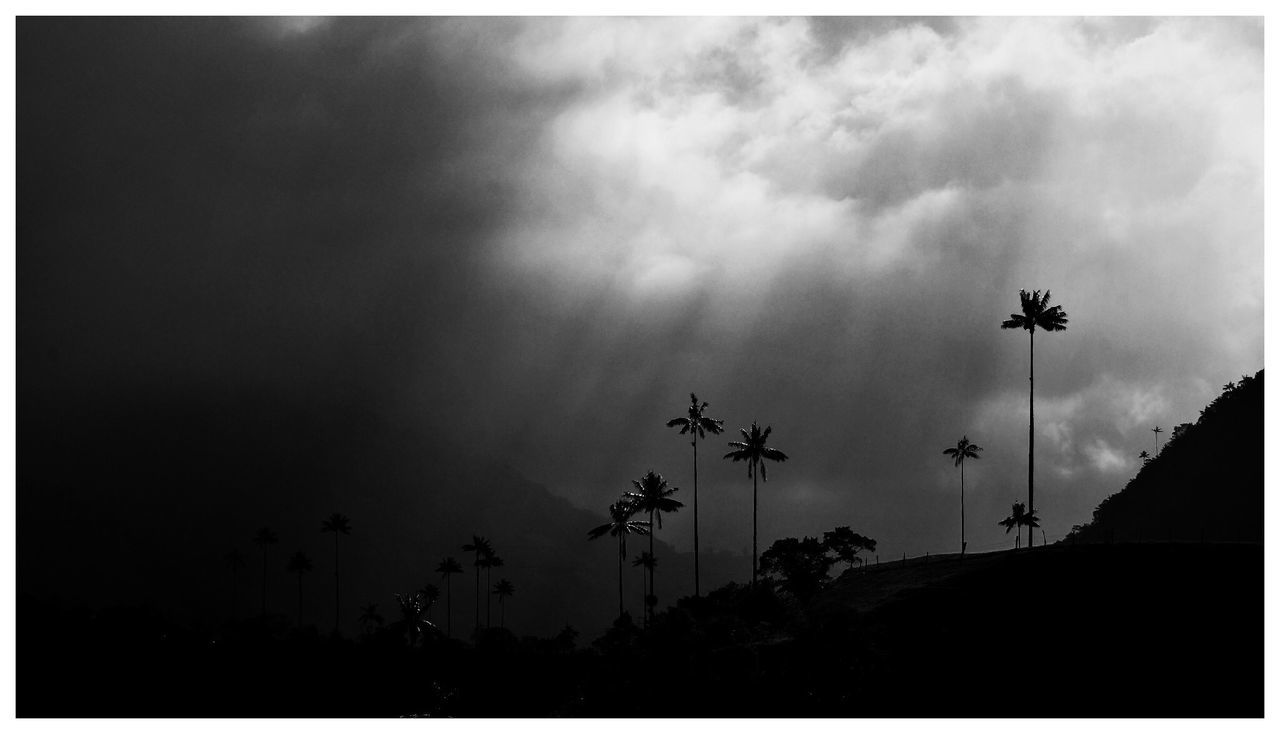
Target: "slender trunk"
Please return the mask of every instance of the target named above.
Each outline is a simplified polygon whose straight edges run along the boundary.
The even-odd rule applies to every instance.
[[[491,594],[486,594],[486,629],[491,628]],[[486,578],[485,585],[487,589],[491,588],[491,567],[486,567]]]
[[[238,580],[237,571],[233,566],[232,571],[232,584],[231,607],[231,612],[230,616],[233,621],[236,619],[238,605],[237,601],[238,593]]]
[[[1030,332],[1029,406],[1029,453],[1028,476],[1028,513],[1034,514],[1034,375],[1034,326]],[[1033,545],[1033,536],[1029,533],[1028,548]]]
[[[447,600],[447,635],[452,638],[451,622],[452,622],[451,599],[451,573],[445,573]]]
[[[656,534],[655,513],[652,509],[650,512],[650,565],[648,569],[648,591],[646,597],[646,606],[648,619],[652,619],[654,611],[653,597],[656,595],[654,579],[654,575],[656,568],[656,558],[654,555],[654,537]]]
[[[700,572],[699,549],[698,501],[698,483],[697,460],[697,434],[695,430],[692,443],[694,458],[693,478],[694,480],[694,499],[693,503],[694,521],[695,578],[695,596],[700,596]]]
[[[756,584],[758,561],[757,540],[758,492],[758,486],[757,479],[759,471],[759,466],[755,466],[752,474],[753,482],[753,534],[752,557],[752,578],[751,585],[754,590]]]
[[[335,622],[334,626],[335,634],[340,628],[340,577],[339,564],[340,562],[338,533],[334,532],[335,546],[335,567],[334,571],[335,583]]]
[[[505,628],[505,612],[504,597],[499,596],[500,610],[500,627]]]
[[[267,584],[267,575],[268,571],[267,560],[267,552],[266,547],[264,544],[263,557],[263,567],[262,590],[262,608],[261,614],[264,620],[266,616]]]
[[[302,625],[302,573],[298,572],[298,603],[297,626],[300,632]]]
[[[619,534],[619,541],[618,572],[618,588],[619,618],[621,618],[624,612],[623,583],[623,567],[625,555],[625,535]]]
[[[475,631],[478,633],[480,629],[480,607],[479,603],[480,599],[480,579],[479,552],[477,549],[475,557]]]
[[[962,459],[960,466],[961,470],[961,511],[962,539],[961,556],[963,557],[966,549],[965,530],[964,494],[964,464]]]

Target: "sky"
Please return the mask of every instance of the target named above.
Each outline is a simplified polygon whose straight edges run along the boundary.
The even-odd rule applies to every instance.
[[[761,541],[852,525],[891,555],[959,550],[960,474],[941,451],[965,436],[985,449],[965,470],[966,533],[971,552],[1011,546],[998,522],[1027,491],[1028,335],[1000,329],[1024,289],[1048,289],[1069,316],[1069,330],[1036,339],[1036,505],[1047,539],[1058,539],[1137,472],[1139,452],[1156,450],[1154,428],[1192,421],[1227,381],[1263,368],[1263,30],[1260,18],[873,18],[571,18],[23,20],[18,23],[17,325],[19,413],[72,411],[89,396],[200,395],[240,387],[315,405],[340,397],[504,464],[578,506],[600,512],[647,469],[661,471],[690,502],[692,458],[687,439],[664,427],[695,391],[729,432],[698,447],[702,547],[742,553],[751,543],[751,485],[743,466],[720,460],[732,433],[758,419],[789,457],[760,488]],[[692,547],[691,515],[669,517],[663,537],[681,550]]]

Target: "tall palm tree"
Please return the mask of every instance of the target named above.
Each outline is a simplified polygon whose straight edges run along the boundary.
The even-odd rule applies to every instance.
[[[499,600],[500,610],[500,626],[505,628],[505,613],[504,600],[514,594],[514,587],[511,582],[503,577],[493,588],[493,595],[497,596]]]
[[[966,435],[952,448],[945,449],[943,453],[954,458],[954,465],[960,467],[961,477],[961,508],[962,542],[961,555],[964,555],[967,545],[965,537],[964,488],[964,463],[966,459],[980,459],[978,454],[983,448],[972,443],[968,440]]]
[[[301,551],[297,551],[289,560],[287,566],[288,572],[297,574],[298,580],[298,621],[297,625],[300,630],[302,626],[302,579],[304,574],[311,571],[313,567],[311,561],[307,555]]]
[[[661,529],[661,513],[674,513],[684,504],[671,496],[680,489],[673,487],[668,489],[666,480],[659,474],[650,470],[641,479],[631,481],[635,491],[626,492],[624,498],[636,505],[638,512],[647,512],[649,516],[649,555],[654,556],[653,540],[656,533],[654,522],[656,517],[656,529]],[[649,588],[647,597],[656,596],[653,568],[648,568]],[[652,608],[647,611],[652,616]],[[652,607],[652,603],[646,605]]]
[[[447,634],[452,637],[451,626],[452,615],[451,608],[451,575],[461,573],[463,569],[456,559],[450,556],[443,559],[434,571],[440,574],[446,585],[447,611]]]
[[[334,568],[335,616],[334,631],[339,629],[340,615],[340,587],[339,564],[339,535],[349,535],[351,530],[349,518],[339,513],[334,513],[322,521],[321,532],[329,532],[334,534],[334,551],[335,563]]]
[[[710,403],[704,402],[699,403],[695,393],[690,393],[691,403],[687,410],[687,416],[674,418],[666,423],[667,427],[680,427],[680,435],[690,433],[693,452],[693,480],[694,484],[693,501],[695,568],[695,596],[700,596],[699,534],[698,503],[697,439],[705,437],[707,433],[720,434],[723,430],[723,420],[706,417],[703,413]]]
[[[632,561],[632,567],[639,567],[643,569],[642,573],[649,579],[645,585],[643,597],[643,622],[647,628],[652,609],[656,604],[656,596],[652,591],[652,577],[657,564],[657,558],[649,551],[644,551]]]
[[[609,507],[610,521],[589,531],[587,536],[591,541],[607,534],[618,538],[619,544],[618,567],[618,584],[619,617],[621,618],[625,611],[623,596],[623,565],[626,555],[626,536],[633,533],[640,535],[649,534],[649,522],[631,520],[638,510],[635,503],[626,501],[625,497]]]
[[[238,572],[247,566],[242,554],[234,548],[223,557],[231,573],[232,578],[231,601],[231,617],[234,621],[238,608]]]
[[[278,544],[278,536],[269,528],[263,527],[254,535],[253,542],[261,547],[263,552],[262,602],[262,617],[266,618],[267,598],[267,584],[268,570],[267,561],[268,549],[270,546]]]
[[[493,555],[493,549],[491,544],[486,538],[473,534],[473,541],[462,546],[463,552],[474,552],[475,582],[476,593],[475,604],[475,629],[478,633],[480,627],[480,578],[481,558]]]
[[[753,421],[750,430],[744,428],[739,430],[745,440],[729,442],[729,446],[735,449],[722,457],[736,462],[747,461],[749,477],[753,479],[753,522],[752,587],[755,586],[758,574],[758,491],[757,474],[762,481],[767,481],[767,468],[764,460],[785,462],[789,457],[778,449],[767,446],[767,440],[771,432],[771,426],[761,430],[757,422]]]
[[[485,586],[491,586],[491,570],[495,567],[501,567],[505,565],[504,560],[491,551],[489,554],[481,558],[481,563],[485,570]],[[490,596],[486,596],[486,620],[485,624],[486,628],[491,627],[491,611]]]
[[[1013,314],[1001,324],[1001,329],[1023,329],[1028,331],[1030,339],[1030,350],[1029,393],[1030,397],[1029,426],[1028,501],[1028,512],[1034,512],[1034,333],[1037,328],[1049,332],[1053,332],[1066,330],[1068,321],[1067,315],[1058,305],[1048,306],[1050,292],[1046,290],[1042,298],[1039,289],[1031,293],[1021,289],[1020,294],[1022,314]],[[1032,547],[1033,541],[1029,538],[1028,547]]]
[[[1154,449],[1157,454],[1159,453],[1159,434],[1165,431],[1158,426],[1157,426],[1150,430],[1152,430],[1154,434]]]

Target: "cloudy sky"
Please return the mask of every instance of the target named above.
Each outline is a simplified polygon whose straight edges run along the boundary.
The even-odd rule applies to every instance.
[[[258,385],[303,400],[341,392],[492,455],[580,506],[600,510],[650,467],[688,487],[689,445],[663,426],[696,392],[732,430],[759,419],[793,460],[771,470],[761,494],[762,539],[852,525],[895,553],[951,552],[959,547],[959,475],[940,451],[965,435],[986,449],[965,475],[970,550],[1006,547],[999,521],[1026,492],[1028,337],[998,328],[1025,289],[1048,289],[1070,317],[1069,330],[1036,340],[1036,506],[1053,541],[1132,477],[1156,427],[1194,420],[1226,381],[1263,368],[1263,31],[1261,19],[750,19],[486,19],[21,22],[18,35],[18,328],[20,392],[56,396],[163,386],[180,392],[230,384]],[[703,546],[738,551],[750,546],[750,483],[742,466],[719,461],[718,438],[701,455]],[[665,537],[679,547],[691,546],[691,518],[677,515]]]

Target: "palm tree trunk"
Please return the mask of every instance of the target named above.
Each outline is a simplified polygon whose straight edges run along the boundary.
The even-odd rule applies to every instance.
[[[1028,475],[1028,512],[1034,515],[1034,375],[1034,325],[1030,333],[1030,356],[1029,379],[1029,452]],[[1028,548],[1033,545],[1033,539],[1029,532]]]
[[[964,494],[964,464],[962,460],[960,465],[961,471],[961,509],[962,539],[961,556],[963,557],[966,549],[965,530]]]
[[[336,634],[340,628],[340,580],[339,563],[340,559],[339,552],[339,533],[334,531],[335,549],[335,567],[334,571],[335,581],[335,623],[334,628]]]
[[[652,509],[649,514],[650,516],[650,560],[651,565],[648,569],[648,592],[646,596],[646,606],[648,619],[652,619],[654,611],[653,597],[656,596],[654,577],[656,569],[656,558],[654,555],[654,537],[656,533],[655,514]]]
[[[480,599],[480,568],[478,564],[479,552],[477,549],[475,559],[475,631],[478,633],[480,629],[480,607],[479,603]]]
[[[491,600],[492,596],[490,594],[486,594],[486,629],[491,628]],[[491,586],[491,567],[486,567],[486,579],[485,584],[487,591]]]
[[[757,533],[758,525],[757,521],[758,511],[758,489],[757,476],[760,468],[756,466],[752,475],[753,481],[753,539],[752,552],[752,578],[751,585],[753,589],[756,585],[758,561],[757,538]]]
[[[500,607],[500,627],[505,628],[505,612],[504,597],[499,597]]]
[[[619,618],[621,618],[624,612],[623,583],[623,567],[625,555],[625,550],[624,535],[619,533],[618,579],[618,588]]]
[[[238,578],[237,571],[233,566],[232,571],[232,584],[231,607],[231,612],[230,616],[233,622],[235,621],[237,614],[238,602],[237,604],[238,588]]]
[[[693,472],[694,486],[694,499],[693,503],[694,521],[695,578],[695,596],[700,596],[700,572],[699,549],[698,501],[698,483],[697,460],[697,434],[695,430],[692,441],[694,460]]]
[[[447,599],[447,636],[452,637],[451,625],[452,621],[451,602],[451,573],[449,574],[445,574]]]
[[[267,582],[267,575],[268,571],[267,564],[267,551],[264,544],[263,557],[263,567],[262,590],[262,609],[261,614],[264,620],[266,616]]]
[[[302,623],[302,573],[298,572],[298,603],[297,624],[297,628],[301,631]]]

